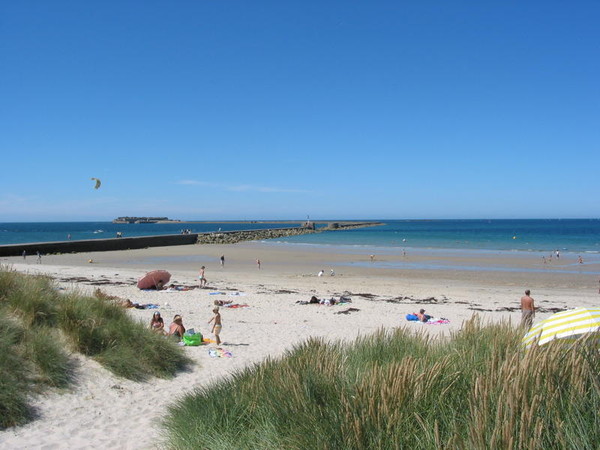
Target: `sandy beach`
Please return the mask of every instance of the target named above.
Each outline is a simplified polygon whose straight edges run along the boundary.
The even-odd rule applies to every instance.
[[[182,314],[184,325],[210,337],[209,321],[214,300],[229,300],[249,307],[222,308],[222,347],[232,353],[233,358],[210,358],[207,347],[186,347],[185,351],[196,363],[190,370],[170,380],[154,379],[140,384],[115,377],[92,360],[76,356],[76,383],[67,391],[53,391],[34,398],[38,418],[29,425],[0,432],[0,447],[5,448],[118,448],[137,449],[165,447],[161,421],[169,404],[192,389],[203,388],[235,371],[269,357],[276,357],[309,337],[348,341],[383,328],[406,326],[420,332],[443,336],[461,328],[462,323],[476,312],[486,321],[510,320],[516,324],[520,321],[519,300],[525,289],[531,289],[539,311],[535,320],[543,319],[557,309],[599,305],[598,279],[600,259],[594,254],[578,265],[577,255],[563,254],[560,259],[544,264],[539,253],[479,252],[408,249],[406,255],[395,250],[377,252],[373,249],[272,244],[251,242],[226,246],[218,245],[167,247],[125,251],[44,256],[41,265],[33,258],[3,258],[0,263],[21,272],[47,274],[56,279],[61,288],[92,293],[95,289],[142,304],[158,304],[167,325],[175,314]],[[173,283],[197,287],[197,274],[201,265],[206,265],[207,288],[176,292],[137,290],[135,281],[148,270],[165,269],[171,272]],[[449,319],[450,323],[441,326],[406,322],[405,315],[424,307],[433,317]],[[332,306],[299,304],[314,295],[320,298],[350,296],[352,303]],[[141,321],[149,323],[153,310],[129,309],[130,315]],[[220,255],[225,255],[225,266],[220,267]],[[325,276],[316,276],[321,269]]]

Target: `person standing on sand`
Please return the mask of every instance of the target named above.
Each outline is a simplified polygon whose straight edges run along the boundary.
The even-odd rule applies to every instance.
[[[521,299],[521,306],[522,314],[521,327],[526,328],[531,328],[535,314],[535,310],[534,299],[530,295],[530,291],[529,289],[525,291],[525,295]]]
[[[37,251],[37,260],[38,264],[41,264],[42,262],[42,256],[40,252],[41,251]]]
[[[22,254],[24,260],[26,260],[26,258],[27,254],[25,250],[24,250]]]
[[[220,260],[221,267],[224,267],[225,262],[225,258],[224,255],[221,255]]]
[[[221,316],[219,312],[219,307],[215,307],[212,312],[216,315],[207,323],[209,324],[213,322],[214,321],[211,331],[214,335],[215,336],[216,344],[221,345],[220,334],[222,327],[222,321]]]
[[[256,259],[256,263],[259,270],[261,269],[261,263],[260,259]]]
[[[205,266],[202,266],[200,270],[198,278],[199,278],[200,289],[206,287],[207,281],[205,277]]]

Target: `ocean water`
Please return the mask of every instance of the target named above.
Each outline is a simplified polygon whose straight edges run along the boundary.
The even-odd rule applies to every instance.
[[[103,239],[116,237],[116,232],[121,232],[124,237],[149,236],[155,235],[178,234],[183,229],[189,229],[193,233],[224,231],[259,229],[293,227],[301,224],[245,223],[176,223],[154,224],[114,224],[110,222],[32,222],[30,223],[0,223],[0,245],[24,243],[66,241],[69,234],[72,240]]]
[[[405,220],[384,221],[386,225],[349,230],[328,231],[320,233],[278,239],[276,242],[292,244],[335,246],[372,247],[396,249],[406,248],[476,250],[531,251],[554,251],[582,253],[600,253],[600,219],[551,219],[531,220]],[[184,228],[191,229],[192,233],[237,230],[273,228],[296,226],[300,224],[246,223],[145,224],[114,224],[110,222],[59,222],[53,223],[0,223],[0,245],[31,242],[65,241],[69,233],[72,240],[115,237],[118,231],[122,232],[124,237],[172,234],[177,234]]]
[[[387,221],[382,226],[340,231],[330,231],[310,235],[294,236],[277,240],[282,243],[342,246],[357,246],[387,248],[453,249],[464,250],[538,251],[543,252],[556,250],[579,253],[600,253],[600,219],[531,219],[525,220],[408,220]]]

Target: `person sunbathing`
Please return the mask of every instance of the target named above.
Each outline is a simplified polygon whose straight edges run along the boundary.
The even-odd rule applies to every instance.
[[[179,315],[175,315],[173,321],[170,326],[169,333],[167,333],[171,336],[177,337],[180,341],[185,332],[185,328],[182,322],[182,317]]]
[[[158,333],[164,333],[164,321],[162,317],[161,316],[160,312],[154,312],[150,324],[150,329]]]
[[[233,300],[214,300],[214,305],[217,306],[225,306],[233,303]]]
[[[425,314],[425,310],[421,308],[419,312],[415,314],[420,322],[426,322],[432,317],[430,316]]]

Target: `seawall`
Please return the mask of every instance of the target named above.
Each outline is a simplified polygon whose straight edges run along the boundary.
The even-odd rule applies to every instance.
[[[198,234],[192,234],[184,235],[179,234],[175,235],[169,235],[99,239],[34,243],[5,245],[0,247],[0,256],[21,256],[25,250],[28,256],[35,255],[38,251],[42,254],[57,253],[71,253],[105,251],[136,249],[151,247],[183,245],[195,244],[198,238]]]

